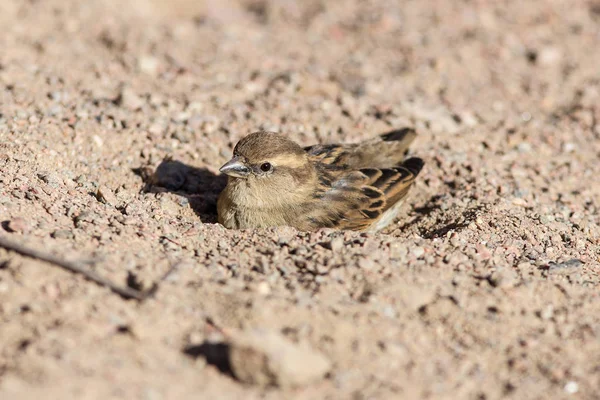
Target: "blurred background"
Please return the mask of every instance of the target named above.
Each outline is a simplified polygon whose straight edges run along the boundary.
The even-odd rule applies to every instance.
[[[327,1],[257,0],[139,0],[124,2],[113,0],[36,0],[26,1],[6,0],[0,5],[2,82],[13,89],[14,103],[4,91],[3,114],[34,111],[25,105],[35,99],[38,112],[76,119],[75,124],[86,123],[85,112],[121,129],[143,128],[153,135],[171,134],[185,142],[201,132],[228,130],[236,137],[247,129],[245,124],[306,133],[308,142],[315,135],[326,139],[340,129],[350,136],[356,136],[359,128],[415,123],[435,132],[450,132],[482,123],[515,127],[569,111],[589,125],[596,114],[590,109],[598,100],[598,46],[600,3],[593,1],[536,0],[525,2],[516,1],[370,0]],[[108,119],[106,105],[98,106],[104,99],[114,100],[122,93],[125,107],[142,109],[145,121],[124,121],[115,110]],[[191,133],[177,125],[183,122],[192,125]],[[349,114],[348,118],[335,119],[339,112]]]

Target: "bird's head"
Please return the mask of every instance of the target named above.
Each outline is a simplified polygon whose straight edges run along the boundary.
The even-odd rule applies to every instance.
[[[294,190],[296,185],[304,184],[313,174],[313,170],[306,153],[298,144],[279,134],[261,131],[251,134],[240,140],[234,148],[232,159],[220,168],[221,172],[235,179],[244,180],[250,185],[258,185],[267,189],[271,187],[283,190]]]
[[[259,178],[265,179],[297,173],[307,168],[308,160],[306,153],[299,145],[282,135],[276,133],[260,131],[252,133],[239,141],[233,150],[233,158],[223,165],[219,171],[234,178],[245,179]]]

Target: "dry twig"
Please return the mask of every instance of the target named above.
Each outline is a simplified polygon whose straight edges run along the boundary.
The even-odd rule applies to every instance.
[[[173,264],[167,272],[146,291],[142,291],[123,286],[118,285],[106,278],[89,269],[81,263],[68,261],[49,253],[31,248],[7,239],[3,236],[0,236],[0,247],[16,252],[22,255],[47,262],[53,264],[76,274],[80,274],[89,280],[108,288],[115,293],[126,299],[134,299],[142,301],[154,295],[158,289],[160,283],[163,281],[177,268],[178,264]]]

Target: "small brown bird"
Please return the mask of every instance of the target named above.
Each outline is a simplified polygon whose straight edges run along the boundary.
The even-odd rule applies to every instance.
[[[234,149],[233,158],[219,169],[229,176],[227,185],[218,199],[218,221],[227,228],[234,229],[259,228],[286,225],[305,231],[309,231],[324,227],[364,231],[378,231],[393,221],[401,204],[424,164],[420,158],[404,159],[409,146],[416,136],[415,130],[407,128],[388,133],[358,144],[332,144],[316,145],[304,148],[282,135],[263,131],[253,133],[240,140]]]

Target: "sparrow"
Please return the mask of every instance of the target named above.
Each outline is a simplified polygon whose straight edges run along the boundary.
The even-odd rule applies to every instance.
[[[307,147],[302,147],[285,136],[277,133],[262,131],[252,133],[240,140],[234,148],[232,159],[220,168],[221,173],[228,175],[227,185],[218,198],[217,207],[219,223],[230,229],[261,228],[286,225],[302,231],[312,231],[322,228],[376,232],[384,228],[394,220],[402,203],[425,163],[417,157],[405,159],[409,146],[416,136],[416,132],[408,127],[390,132],[360,143],[352,144],[319,144]]]

